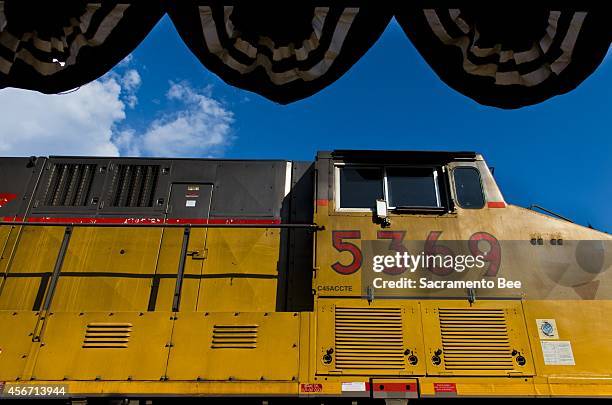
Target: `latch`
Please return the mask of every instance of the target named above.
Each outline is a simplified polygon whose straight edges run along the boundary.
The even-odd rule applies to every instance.
[[[186,255],[191,257],[194,260],[205,260],[207,257],[207,249],[201,249],[203,250],[199,250],[187,251]]]

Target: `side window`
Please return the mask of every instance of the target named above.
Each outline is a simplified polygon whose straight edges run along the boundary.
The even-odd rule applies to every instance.
[[[404,168],[400,167],[396,168],[388,167],[386,170],[389,202],[389,206],[393,208],[411,207],[418,208],[429,208],[441,206],[437,179],[437,170],[430,168]]]
[[[351,208],[374,209],[377,199],[382,199],[384,194],[383,189],[383,173],[381,168],[373,167],[342,167],[339,169],[340,175],[340,208]]]
[[[484,194],[482,189],[481,178],[478,170],[473,167],[456,167],[453,172],[457,201],[460,207],[468,209],[476,209],[483,208],[485,203]]]

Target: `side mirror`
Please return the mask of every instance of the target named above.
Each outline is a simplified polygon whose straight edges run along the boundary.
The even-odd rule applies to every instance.
[[[377,200],[376,201],[376,216],[382,227],[387,227],[391,225],[391,223],[388,217],[388,207],[387,202],[383,199],[379,199]]]

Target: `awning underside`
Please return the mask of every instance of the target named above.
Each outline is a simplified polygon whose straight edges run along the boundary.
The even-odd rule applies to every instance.
[[[394,16],[416,48],[440,78],[452,88],[482,104],[504,108],[516,108],[537,103],[572,90],[590,75],[604,59],[612,38],[612,26],[607,9],[555,9],[521,5],[505,8],[419,8],[405,5],[395,6],[362,1],[348,6],[333,1],[313,3],[222,2],[207,0],[86,1],[46,2],[19,0],[0,1],[0,88],[15,87],[53,93],[67,91],[97,79],[111,69],[137,47],[164,14],[168,13],[183,40],[204,66],[229,84],[257,93],[273,101],[286,104],[315,94],[339,78],[373,46]]]

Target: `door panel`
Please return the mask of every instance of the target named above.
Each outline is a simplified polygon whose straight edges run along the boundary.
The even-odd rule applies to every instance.
[[[339,302],[321,302],[327,300],[320,300],[317,306],[317,342],[315,355],[318,375],[326,375],[404,376],[409,375],[424,375],[426,358],[423,352],[420,313],[417,301],[379,300],[369,305],[365,300],[353,299],[344,299]]]
[[[278,271],[280,256],[280,230],[267,228],[243,229],[216,228],[210,230],[207,242],[207,257],[204,269],[206,279],[201,283],[198,304],[198,311],[217,311],[233,309],[239,311],[271,311],[276,308]]]
[[[199,379],[225,381],[231,380],[244,381],[293,381],[297,379],[299,362],[299,343],[300,317],[295,313],[204,313],[200,312],[181,315],[176,319],[172,337],[172,345],[169,358],[167,375],[170,380],[194,380]]]
[[[147,309],[152,278],[156,269],[156,260],[160,246],[162,232],[162,228],[75,228],[68,247],[51,307],[55,311],[143,311]]]
[[[534,369],[524,319],[521,301],[504,301],[500,300],[490,301],[480,300],[470,304],[467,300],[455,300],[435,301],[421,302],[424,337],[427,354],[427,375],[479,375],[483,376],[502,375],[534,375]]]
[[[3,284],[0,291],[0,310],[38,310],[41,303],[56,262],[65,231],[63,227],[36,227],[23,227],[11,260],[7,257],[11,261]]]
[[[212,184],[192,183],[174,183],[172,186],[167,218],[169,223],[206,223],[209,217],[213,188]],[[171,310],[176,282],[176,277],[180,260],[184,233],[184,229],[166,228],[164,232],[162,247],[159,257],[157,275],[158,289],[155,306],[156,310]],[[203,270],[204,259],[206,255],[207,236],[209,232],[208,228],[191,228],[190,231],[181,292],[180,311],[196,311]]]
[[[49,313],[41,340],[42,343],[37,357],[33,375],[38,379],[55,381],[67,379],[74,380],[159,380],[164,377],[168,354],[168,343],[171,337],[173,323],[171,313],[165,312],[121,312],[117,313],[107,312],[84,312],[79,313]]]

